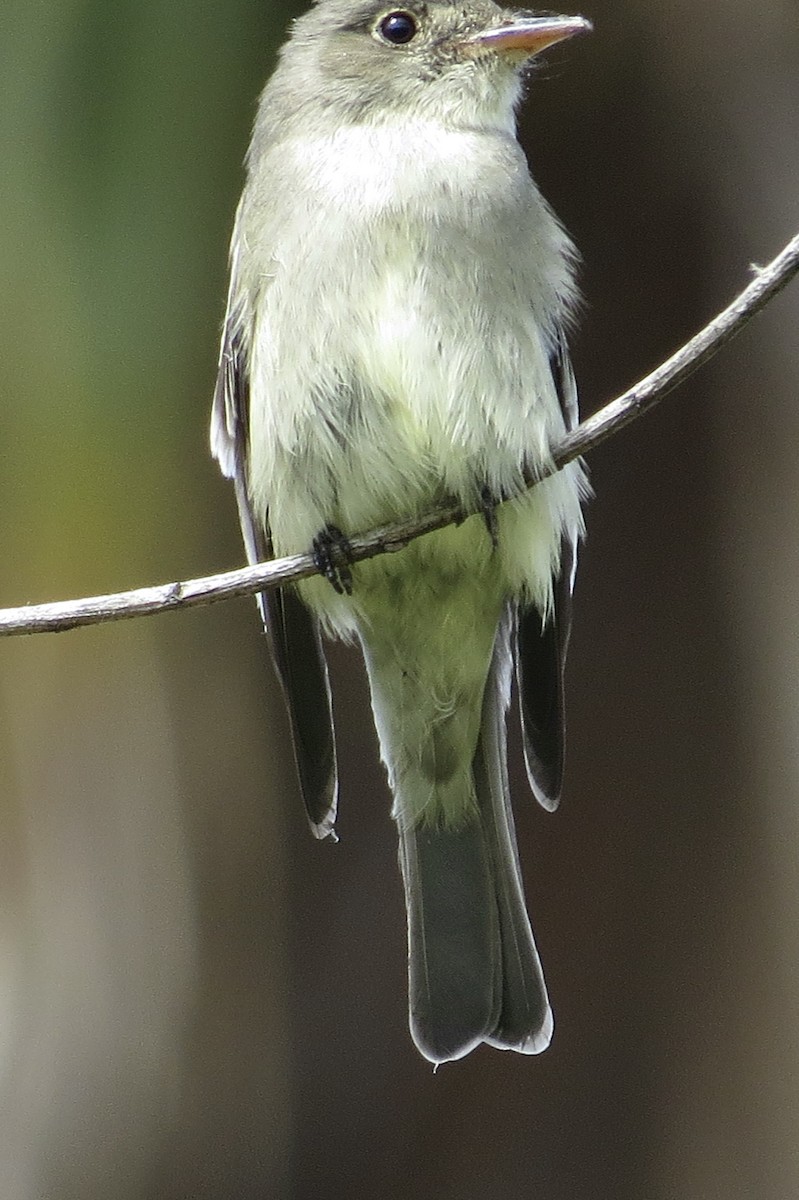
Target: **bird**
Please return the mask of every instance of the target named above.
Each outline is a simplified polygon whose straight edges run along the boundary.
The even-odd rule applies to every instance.
[[[553,1018],[525,900],[508,780],[507,717],[515,675],[525,764],[532,793],[545,810],[557,807],[563,778],[564,672],[578,542],[584,534],[585,467],[574,461],[524,493],[525,471],[547,472],[553,443],[578,423],[577,394],[566,343],[576,304],[576,250],[534,182],[517,135],[516,118],[538,55],[550,45],[592,28],[587,20],[504,8],[489,0],[415,0],[395,8],[382,0],[319,0],[294,23],[258,105],[230,247],[230,281],[211,422],[211,447],[224,475],[233,480],[247,556],[251,562],[313,550],[318,575],[259,594],[259,604],[288,711],[299,782],[312,831],[319,839],[335,838],[338,773],[326,639],[356,643],[364,656],[379,747],[390,786],[407,914],[409,1025],[417,1050],[434,1065],[460,1059],[481,1044],[536,1055],[551,1042]],[[401,552],[354,562],[347,557],[350,536],[422,513],[453,497],[473,515],[409,543]]]

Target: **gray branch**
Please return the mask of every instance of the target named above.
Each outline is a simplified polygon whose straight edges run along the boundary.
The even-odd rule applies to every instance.
[[[730,305],[661,366],[582,423],[553,447],[551,463],[542,471],[525,475],[530,487],[574,459],[584,455],[656,405],[716,353],[799,272],[799,238],[797,234],[771,263],[755,270],[755,277]],[[207,577],[107,595],[0,610],[0,636],[53,632],[200,605],[257,592],[313,575],[318,569],[309,553]],[[471,512],[454,503],[440,506],[422,518],[400,522],[351,539],[353,562],[403,549],[412,539],[470,516]]]

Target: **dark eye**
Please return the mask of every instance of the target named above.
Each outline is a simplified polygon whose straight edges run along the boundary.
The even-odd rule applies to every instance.
[[[378,30],[383,39],[394,45],[406,44],[411,41],[417,32],[417,22],[415,17],[409,12],[402,10],[389,13],[379,22]]]

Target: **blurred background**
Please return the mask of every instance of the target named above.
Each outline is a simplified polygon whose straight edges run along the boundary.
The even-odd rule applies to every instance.
[[[342,780],[339,846],[313,842],[296,793],[284,716],[251,601],[84,631],[7,641],[0,645],[0,1188],[4,1200],[248,1200],[505,1200],[783,1200],[799,1190],[799,306],[798,283],[663,407],[591,456],[593,484],[568,676],[570,755],[564,804],[551,818],[516,787],[519,835],[529,899],[556,1014],[555,1042],[539,1060],[482,1050],[434,1075],[413,1049],[406,1028],[405,935],[395,838],[357,655],[334,653]],[[233,495],[207,454],[207,422],[226,284],[226,250],[256,98],[294,8],[273,0],[4,0],[0,22],[0,605],[58,599],[209,573],[243,563]],[[551,52],[524,115],[523,134],[539,183],[582,249],[586,304],[573,355],[588,413],[656,364],[705,321],[799,228],[799,9],[794,1],[585,0],[596,34]]]

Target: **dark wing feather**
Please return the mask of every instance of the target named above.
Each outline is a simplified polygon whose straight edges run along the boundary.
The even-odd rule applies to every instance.
[[[525,760],[530,785],[539,803],[552,812],[559,802],[563,779],[565,716],[564,699],[564,668],[571,627],[572,592],[576,567],[576,539],[565,537],[562,546],[560,572],[554,583],[553,611],[550,619],[543,625],[541,613],[532,607],[519,612],[517,632],[517,683],[519,695]],[[573,429],[579,420],[575,380],[562,335],[551,357],[551,367],[567,431]]]
[[[269,641],[270,649],[287,705],[295,758],[304,801],[312,832],[319,838],[334,836],[338,783],[330,684],[318,624],[291,588],[276,588],[259,594],[257,599]],[[254,563],[273,557],[269,530],[261,528],[252,511],[247,488],[247,421],[249,400],[246,367],[236,317],[229,300],[214,400],[211,430],[212,449],[224,473],[234,481],[242,532],[249,562]]]

